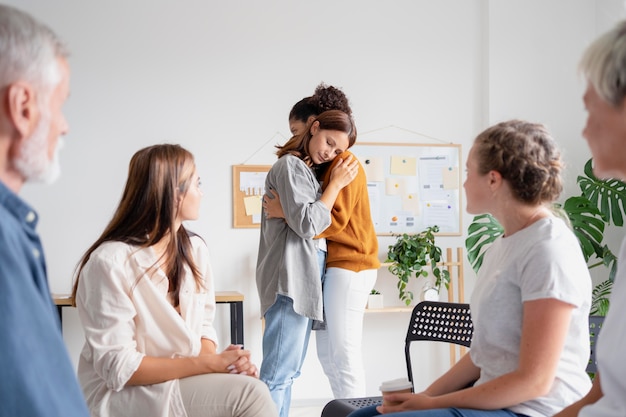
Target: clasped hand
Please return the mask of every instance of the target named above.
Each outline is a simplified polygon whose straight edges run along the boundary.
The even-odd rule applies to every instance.
[[[379,413],[384,414],[392,413],[411,410],[422,410],[435,408],[432,403],[433,397],[423,392],[421,393],[408,393],[388,394],[384,395],[384,401],[395,405],[381,405],[376,408]]]
[[[208,360],[208,365],[213,372],[222,373],[229,373],[234,374],[247,375],[258,378],[259,374],[258,370],[255,364],[250,361],[250,351],[243,349],[241,345],[230,345],[225,350],[220,353],[201,355],[206,357]]]

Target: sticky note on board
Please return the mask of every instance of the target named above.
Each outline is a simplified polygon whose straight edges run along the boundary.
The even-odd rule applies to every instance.
[[[262,199],[261,201],[262,196],[258,195],[251,195],[253,196],[244,197],[244,204],[246,215],[254,215],[262,213]]]
[[[416,215],[419,215],[420,211],[419,201],[417,193],[409,193],[404,195],[402,199],[402,210],[413,213]]]
[[[384,172],[382,159],[378,157],[358,157],[359,161],[365,172],[366,176],[366,180],[369,182],[380,182],[384,181]]]
[[[395,178],[387,177],[385,180],[385,194],[389,196],[392,195],[401,195],[404,191],[405,187],[405,183],[404,179],[400,178]]]
[[[390,167],[390,174],[394,175],[415,176],[417,173],[417,160],[415,157],[401,156],[391,156]]]
[[[459,174],[458,167],[448,167],[442,169],[443,183],[443,189],[459,189]]]

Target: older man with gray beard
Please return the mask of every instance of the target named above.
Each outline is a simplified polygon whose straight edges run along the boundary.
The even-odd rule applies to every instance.
[[[20,10],[0,4],[0,371],[0,416],[89,416],[88,412],[61,335],[59,320],[49,290],[42,244],[35,230],[39,215],[17,195],[26,181],[52,182],[59,174],[57,154],[61,136],[67,132],[68,127],[62,112],[62,106],[69,93],[69,68],[66,49],[51,30]]]

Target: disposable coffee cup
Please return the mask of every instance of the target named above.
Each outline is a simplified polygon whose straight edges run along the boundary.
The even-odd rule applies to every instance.
[[[383,382],[380,386],[380,390],[383,395],[383,405],[387,406],[400,404],[400,402],[392,402],[385,400],[384,395],[394,393],[412,393],[412,383],[406,378],[401,378],[397,379]]]

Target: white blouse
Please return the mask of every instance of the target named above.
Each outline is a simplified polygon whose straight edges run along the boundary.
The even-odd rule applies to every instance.
[[[86,341],[79,359],[78,377],[92,416],[144,415],[149,416],[186,416],[179,389],[178,380],[171,380],[164,383],[140,386],[125,386],[138,367],[144,356],[167,357],[189,357],[199,355],[202,337],[218,342],[213,324],[215,313],[215,300],[211,268],[206,244],[199,236],[191,236],[194,260],[204,280],[204,288],[197,288],[192,272],[186,266],[180,293],[180,315],[168,299],[168,279],[161,269],[147,273],[157,260],[155,252],[150,248],[142,248],[119,242],[105,242],[93,252],[81,273],[76,298],[77,309],[84,331]]]

